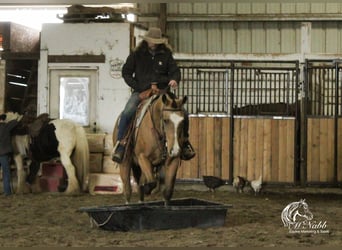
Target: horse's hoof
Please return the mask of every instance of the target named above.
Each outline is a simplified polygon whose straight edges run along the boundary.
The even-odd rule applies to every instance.
[[[144,184],[144,194],[149,195],[150,195],[153,189],[157,186],[157,182],[150,182],[152,183],[148,183]]]

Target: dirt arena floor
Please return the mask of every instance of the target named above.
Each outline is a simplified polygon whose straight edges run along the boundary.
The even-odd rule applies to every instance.
[[[108,231],[92,227],[87,213],[77,211],[81,207],[88,207],[119,204],[123,204],[123,197],[119,195],[94,195],[84,194],[72,196],[67,196],[57,193],[42,193],[19,195],[14,195],[7,197],[0,195],[0,247],[108,247],[160,247],[164,246],[177,247],[233,247],[248,246],[271,247],[278,246],[282,247],[333,246],[342,246],[342,189],[324,189],[308,188],[304,189],[282,188],[265,188],[261,195],[255,196],[251,193],[236,194],[231,188],[222,187],[213,194],[205,189],[181,188],[176,188],[173,198],[195,198],[232,205],[234,207],[228,209],[224,227],[200,228],[189,228],[174,230],[148,230],[136,232],[130,232]],[[313,216],[312,220],[321,225],[321,229],[299,232],[289,232],[288,228],[284,227],[281,218],[281,211],[290,203],[298,201],[301,199],[305,199]],[[146,199],[148,201],[161,199],[161,195],[157,194]],[[132,199],[137,200],[136,194]]]

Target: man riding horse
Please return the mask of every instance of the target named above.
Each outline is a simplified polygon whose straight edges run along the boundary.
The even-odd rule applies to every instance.
[[[169,88],[176,88],[181,78],[181,73],[173,57],[171,49],[163,37],[160,29],[152,27],[147,32],[145,36],[142,36],[143,40],[137,47],[128,57],[123,67],[122,72],[123,77],[128,86],[132,87],[133,91],[121,115],[118,127],[117,146],[112,156],[112,160],[116,162],[121,163],[123,159],[125,151],[125,144],[124,139],[128,128],[136,112],[138,106],[142,100],[146,99],[152,95],[157,94],[162,90],[166,90]],[[189,119],[187,114],[184,123],[184,136],[185,140],[182,149],[181,159],[186,160],[192,159],[195,155],[194,150],[189,141]]]

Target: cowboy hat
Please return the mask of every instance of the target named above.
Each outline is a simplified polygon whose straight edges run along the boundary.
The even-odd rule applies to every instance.
[[[155,27],[153,27],[149,28],[149,29],[144,36],[139,36],[147,42],[150,42],[156,44],[162,44],[166,42],[166,39],[162,37],[162,33],[160,29]]]

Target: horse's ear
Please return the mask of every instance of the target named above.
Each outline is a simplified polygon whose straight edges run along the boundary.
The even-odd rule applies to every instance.
[[[168,100],[166,95],[164,93],[162,96],[162,100],[164,104],[168,104],[167,103]]]

